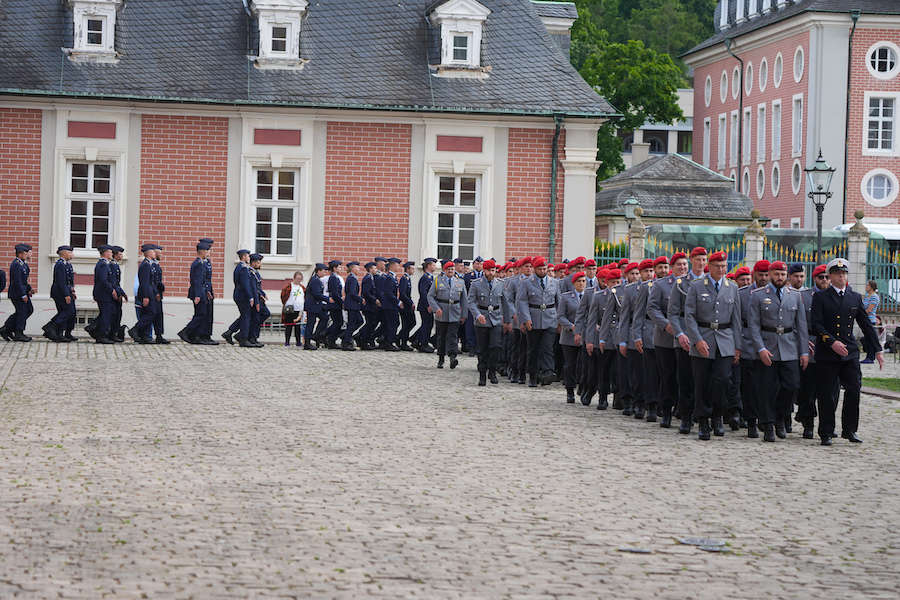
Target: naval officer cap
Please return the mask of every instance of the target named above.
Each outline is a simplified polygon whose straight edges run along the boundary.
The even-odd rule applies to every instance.
[[[349,268],[351,268],[355,266],[359,266],[361,264],[357,261],[349,261],[346,266]]]
[[[141,245],[140,250],[145,253],[146,252],[153,250],[157,249],[156,248],[155,244],[149,243],[144,243],[146,244]]]
[[[32,249],[31,245],[25,243],[15,244],[15,251],[16,253],[29,251]]]
[[[196,243],[196,249],[199,250],[210,250],[211,248],[211,244],[207,242],[201,242],[203,241]]]
[[[253,253],[251,254],[250,255],[250,261],[260,261],[263,259],[263,255],[258,253]]]
[[[315,271],[325,270],[329,269],[327,265],[323,263],[315,263],[314,268]]]
[[[341,261],[336,260],[332,260],[327,263],[327,268],[331,269],[331,270],[335,269],[342,264]]]
[[[476,263],[481,263],[485,262],[483,258],[480,256],[478,256],[471,262]]]
[[[401,265],[405,268],[407,268],[415,265],[414,261],[407,261]]]
[[[98,252],[102,254],[103,253],[107,251],[111,251],[112,250],[112,246],[107,244],[103,244],[97,247]]]
[[[833,259],[827,263],[826,269],[829,274],[836,272],[849,272],[849,267],[848,262],[844,258],[839,257]]]
[[[390,257],[387,262],[390,264],[395,264],[393,263],[400,264],[401,264],[402,261],[399,258],[395,257]]]
[[[214,245],[214,241],[212,238],[204,237],[205,238],[200,238],[198,241],[202,243],[206,243],[210,245]]]
[[[236,253],[238,257],[251,254],[250,250],[246,249],[239,249]]]
[[[381,256],[377,256],[374,258],[374,262],[386,262],[387,260],[385,257]]]
[[[113,245],[112,248],[114,253],[123,253],[125,249],[122,247],[117,245]]]
[[[62,245],[57,248],[57,254],[58,254],[62,251],[67,251],[71,252],[73,251],[73,247],[69,245]]]
[[[433,263],[437,263],[438,262],[436,258],[430,257],[424,259],[423,264]]]

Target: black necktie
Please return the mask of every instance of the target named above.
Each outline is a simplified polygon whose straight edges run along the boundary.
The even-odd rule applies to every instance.
[[[782,288],[778,288],[777,291],[779,302],[781,302],[782,298]]]
[[[545,283],[543,277],[542,279],[541,277],[540,282],[542,289],[545,289]]]
[[[717,281],[715,281],[714,284],[715,289],[718,294],[719,288],[719,282]]]
[[[492,291],[492,282],[493,281],[489,280],[489,291]]]

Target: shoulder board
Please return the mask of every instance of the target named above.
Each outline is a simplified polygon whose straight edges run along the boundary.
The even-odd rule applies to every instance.
[[[754,288],[750,290],[751,295],[761,291],[767,290],[769,288]]]
[[[565,291],[567,292],[563,292],[561,295],[570,297],[574,296],[575,291]]]

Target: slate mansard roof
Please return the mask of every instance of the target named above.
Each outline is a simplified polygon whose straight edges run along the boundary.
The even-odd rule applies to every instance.
[[[72,11],[62,0],[3,0],[0,4],[0,94],[47,95],[222,103],[445,112],[468,112],[599,117],[615,115],[616,110],[582,79],[551,39],[531,2],[520,0],[479,0],[492,11],[484,26],[481,64],[491,69],[484,79],[436,78],[428,66],[440,63],[440,29],[427,23],[425,13],[432,2],[421,0],[311,0],[302,24],[300,57],[309,61],[302,70],[261,70],[252,65],[258,43],[258,22],[245,12],[242,0],[139,0],[122,3],[116,18],[115,45],[121,56],[117,64],[75,63],[62,52],[73,45]]]

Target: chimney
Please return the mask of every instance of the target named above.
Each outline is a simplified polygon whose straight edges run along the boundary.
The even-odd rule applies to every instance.
[[[579,16],[574,2],[550,2],[532,1],[532,6],[541,20],[554,42],[567,57],[569,56],[571,39],[570,32],[572,26]]]
[[[632,167],[633,167],[642,163],[649,159],[649,154],[650,142],[634,142],[631,149],[632,157]]]

